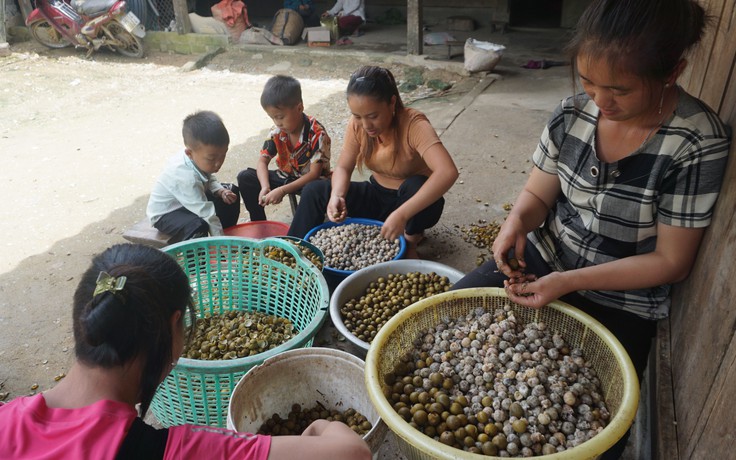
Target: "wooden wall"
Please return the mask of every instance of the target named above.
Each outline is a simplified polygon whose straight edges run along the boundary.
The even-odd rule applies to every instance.
[[[736,142],[732,142],[730,157],[721,194],[716,207],[713,223],[707,232],[694,268],[688,280],[677,287],[674,292],[669,334],[670,341],[659,349],[670,349],[671,377],[658,396],[662,402],[658,430],[660,459],[699,459],[734,458],[736,430],[733,419],[736,409],[736,334],[736,220],[734,214],[736,207]],[[698,0],[715,19],[708,34],[701,43],[698,52],[691,57],[688,70],[679,81],[690,93],[701,98],[719,113],[722,119],[736,130],[736,82],[733,77],[736,66],[736,3],[732,0]],[[665,414],[669,398],[675,413]],[[667,394],[667,384],[671,383],[671,396]]]

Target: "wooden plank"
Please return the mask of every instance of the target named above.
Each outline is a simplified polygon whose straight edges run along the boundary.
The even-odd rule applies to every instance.
[[[33,10],[34,8],[32,5],[30,0],[18,0],[18,3],[20,7],[21,12],[23,16],[23,20],[25,21],[25,20],[30,14]]]
[[[733,336],[728,352],[721,366],[720,371],[712,388],[709,398],[712,402],[707,409],[703,411],[700,418],[703,425],[701,435],[693,446],[692,452],[688,458],[708,460],[718,457],[727,458],[732,455],[736,444],[736,431],[733,427],[733,418],[734,402],[733,383],[736,378],[736,336]]]
[[[423,54],[423,0],[407,0],[407,53],[411,55],[419,55]]]
[[[144,218],[122,234],[123,238],[134,243],[143,244],[158,248],[161,248],[171,244],[171,236],[160,231],[153,227],[148,219],[149,218]]]
[[[462,97],[457,103],[453,104],[454,111],[447,109],[441,112],[441,116],[436,117],[432,121],[432,125],[440,138],[444,133],[463,111],[489,86],[497,79],[491,76],[486,76],[476,83],[472,90]]]
[[[736,254],[736,240],[734,212],[736,205],[736,159],[736,144],[732,144],[730,160],[712,224],[701,246],[698,260],[689,279],[674,291],[672,310],[672,358],[677,365],[673,370],[673,382],[676,417],[679,436],[678,447],[682,458],[690,458],[699,447],[709,415],[714,411],[713,391],[718,390],[717,378],[731,342],[736,320],[736,309],[733,304],[736,294],[731,286],[736,273],[732,261]],[[723,2],[710,1],[709,13],[719,10],[722,16],[718,21],[718,28],[713,35],[712,54],[694,56],[689,67],[701,73],[690,76],[695,80],[686,86],[692,90],[697,87],[697,96],[702,94],[707,103],[720,110],[722,119],[733,126],[735,119],[736,86],[732,79],[736,46],[732,31],[733,5],[725,7]],[[736,401],[726,405],[731,412],[736,411]]]
[[[736,57],[736,2],[727,2],[715,34],[714,47],[715,51],[708,63],[705,74],[705,83],[699,97],[712,107],[718,108],[722,102],[729,82],[731,78],[734,61]]]
[[[491,0],[465,0],[460,4],[446,0],[424,0],[424,7],[454,7],[459,9],[464,8],[487,8],[494,7],[496,3]],[[377,6],[394,7],[402,7],[406,5],[405,0],[371,0],[365,3],[371,7]],[[334,0],[326,2],[331,6],[334,4]]]
[[[723,101],[720,103],[719,114],[724,121],[730,125],[732,129],[736,128],[736,84],[729,84],[724,95]],[[731,71],[731,75],[729,78],[729,83],[731,82],[736,74],[736,60],[735,58]]]
[[[657,339],[655,345],[655,383],[654,408],[653,455],[656,460],[679,460],[677,437],[677,425],[675,417],[675,412],[672,375],[670,341],[670,322],[667,318],[657,323]]]
[[[708,64],[711,59],[714,52],[714,43],[716,31],[714,27],[707,27],[704,36],[688,58],[689,64],[679,80],[689,93],[697,97],[699,97],[705,82],[705,76]],[[716,17],[720,17],[724,7],[725,0],[700,0],[698,3],[704,8],[707,14]],[[697,62],[700,65],[693,65]]]
[[[173,0],[173,5],[175,14],[176,22],[177,33],[181,35],[190,33],[192,30],[191,22],[189,18],[188,8],[187,4],[187,0]]]
[[[736,143],[732,143],[729,162],[712,224],[706,234],[690,277],[673,290],[671,316],[671,343],[673,395],[679,458],[712,458],[726,456],[733,450],[734,438],[727,430],[732,426],[730,414],[736,413],[736,403],[730,391],[736,373],[734,335],[736,328],[736,288],[732,287],[736,271],[733,260],[736,256],[736,219],[733,214],[736,207]],[[700,51],[690,56],[690,65],[680,81],[689,92],[701,98],[719,112],[726,123],[736,126],[736,85],[733,81],[736,51],[733,0],[700,0],[707,13],[717,17],[717,27],[710,30],[701,44]],[[657,440],[667,437],[666,426],[659,423]]]
[[[736,164],[732,160],[716,210],[716,217],[702,245],[695,267],[688,280],[676,288],[673,294],[672,319],[672,361],[678,365],[673,369],[673,379],[676,415],[679,437],[679,450],[682,458],[689,458],[695,441],[700,437],[703,427],[701,417],[703,410],[707,412],[713,403],[710,397],[719,368],[730,342],[736,323],[736,309],[733,304],[736,297],[736,290],[732,281],[736,275],[733,260],[736,256],[736,224],[732,210],[736,204]]]
[[[6,23],[5,14],[5,0],[0,0],[0,45],[7,46],[6,30],[5,21]],[[11,1],[13,0],[8,0]]]

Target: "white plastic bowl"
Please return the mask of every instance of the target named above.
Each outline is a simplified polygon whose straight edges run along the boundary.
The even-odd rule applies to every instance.
[[[415,259],[403,259],[401,260],[394,260],[377,264],[358,270],[343,280],[333,292],[330,302],[330,315],[333,323],[340,333],[349,341],[367,352],[370,344],[358,338],[347,329],[342,320],[340,309],[347,301],[361,296],[369,285],[380,277],[384,277],[390,274],[405,274],[413,272],[429,273],[434,272],[441,276],[445,276],[449,279],[450,283],[454,283],[461,279],[465,274],[457,269],[437,262]]]
[[[276,413],[285,418],[294,403],[313,408],[317,400],[328,409],[346,410],[351,407],[365,416],[374,427],[363,436],[374,454],[381,448],[387,429],[368,396],[364,375],[364,361],[357,357],[344,351],[328,348],[313,347],[287,351],[265,360],[262,364],[250,369],[238,382],[230,398],[228,406],[227,428],[241,432],[256,433],[261,425]]]

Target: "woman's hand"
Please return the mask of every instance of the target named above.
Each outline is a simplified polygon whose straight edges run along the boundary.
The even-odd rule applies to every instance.
[[[283,199],[286,194],[281,187],[279,187],[269,192],[268,192],[260,197],[260,204],[265,207],[266,205],[279,204]]]
[[[495,239],[491,249],[497,266],[499,271],[510,278],[521,277],[526,266],[523,257],[527,239],[526,233],[520,220],[510,215],[502,225]],[[508,256],[511,249],[513,249],[515,257],[512,259]]]
[[[347,216],[347,212],[346,203],[344,197],[337,195],[332,195],[328,203],[327,210],[327,216],[330,221],[337,223],[344,221]]]
[[[399,238],[399,236],[404,234],[405,229],[408,219],[396,210],[390,214],[384,223],[381,228],[381,234],[386,240],[393,241]]]
[[[531,274],[513,278],[504,281],[504,287],[509,299],[518,304],[533,308],[540,308],[568,293],[558,279],[559,272],[553,272],[538,279],[535,275]]]

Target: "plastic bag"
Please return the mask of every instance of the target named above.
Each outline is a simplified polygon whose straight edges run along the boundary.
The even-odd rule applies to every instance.
[[[456,41],[456,38],[452,35],[446,32],[434,32],[425,34],[424,35],[423,41],[425,45],[442,45],[448,42],[452,41]]]
[[[242,32],[239,38],[239,44],[256,44],[267,45],[272,44],[283,45],[283,42],[279,38],[274,36],[271,32],[265,29],[254,27],[252,27]]]
[[[469,72],[491,71],[501,59],[505,46],[488,42],[468,38],[464,46],[464,68]]]
[[[320,25],[324,28],[330,31],[330,35],[331,41],[337,40],[339,37],[339,33],[338,16],[331,16],[320,17]]]
[[[227,27],[223,22],[219,21],[212,17],[204,17],[194,13],[189,13],[189,16],[193,32],[200,34],[211,34],[228,35],[229,33]]]
[[[212,17],[225,24],[230,35],[230,41],[238,44],[241,33],[251,26],[248,19],[247,9],[244,3],[239,0],[223,0],[211,7]]]

